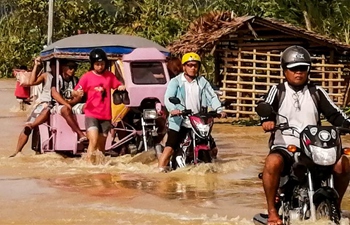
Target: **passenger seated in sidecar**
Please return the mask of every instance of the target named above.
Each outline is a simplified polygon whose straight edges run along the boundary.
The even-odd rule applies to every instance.
[[[33,129],[37,130],[38,125],[44,133],[47,134],[48,139],[50,139],[49,136],[48,131],[44,132],[44,130],[40,124],[51,121],[50,114],[58,113],[63,119],[62,123],[68,124],[73,131],[77,133],[80,141],[86,140],[84,133],[80,129],[77,122],[73,116],[73,114],[79,114],[83,113],[83,109],[84,103],[80,103],[82,98],[73,98],[71,93],[78,80],[79,79],[75,76],[75,72],[77,68],[77,64],[73,61],[63,60],[61,64],[59,72],[63,75],[52,76],[50,72],[48,74],[51,78],[45,82],[47,82],[46,86],[48,86],[47,90],[48,94],[46,95],[50,96],[49,92],[51,88],[51,94],[53,98],[51,102],[48,102],[49,107],[41,111],[37,109],[39,105],[33,110],[31,117],[31,123],[27,124],[24,130],[21,134],[19,138],[18,145],[16,151],[12,156],[14,156],[22,150],[28,139],[29,134],[31,133]],[[60,80],[58,81],[59,87],[57,92],[56,85],[56,76]],[[51,71],[55,74],[55,66],[53,63],[51,66]],[[58,104],[53,106],[55,100]]]
[[[77,69],[77,64],[73,61],[63,60],[61,62],[62,66],[62,70],[61,75],[55,76],[53,80],[51,90],[53,99],[56,100],[59,105],[56,104],[51,111],[52,114],[56,113],[62,116],[73,131],[77,133],[79,142],[82,142],[87,140],[86,136],[81,130],[76,120],[73,116],[73,114],[83,114],[84,107],[85,103],[83,103],[84,99],[82,97],[78,96],[73,97],[72,93],[74,88],[80,79],[74,75]],[[60,79],[56,83],[56,78]],[[56,87],[58,82],[59,87]]]

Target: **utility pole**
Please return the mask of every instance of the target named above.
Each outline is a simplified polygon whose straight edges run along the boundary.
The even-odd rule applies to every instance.
[[[49,0],[49,4],[48,21],[48,31],[47,42],[47,46],[49,46],[52,42],[53,26],[53,10],[54,0]]]

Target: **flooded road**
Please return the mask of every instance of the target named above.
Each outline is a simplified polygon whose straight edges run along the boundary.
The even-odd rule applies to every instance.
[[[13,158],[7,157],[14,152],[18,136],[29,112],[21,112],[13,94],[15,85],[14,80],[0,80],[0,125],[0,204],[3,206],[0,211],[0,224],[171,224],[194,224],[253,224],[251,220],[254,214],[265,211],[264,197],[261,182],[257,177],[262,168],[264,158],[268,150],[267,143],[269,135],[262,132],[260,127],[236,127],[229,124],[214,124],[214,134],[219,150],[218,159],[215,163],[186,168],[164,174],[155,173],[157,162],[146,164],[131,162],[133,158],[129,155],[115,158],[108,158],[105,165],[94,166],[87,164],[79,157],[71,158],[52,153],[41,155],[34,155],[29,142],[21,154]],[[350,196],[348,191],[344,200],[343,209],[350,209]],[[350,143],[349,139],[345,139],[345,143]]]

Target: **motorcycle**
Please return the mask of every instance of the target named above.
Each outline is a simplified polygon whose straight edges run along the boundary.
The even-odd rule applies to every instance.
[[[212,162],[212,158],[210,153],[212,140],[211,133],[214,122],[214,118],[220,116],[216,111],[205,112],[201,112],[193,114],[192,110],[186,109],[182,111],[181,116],[188,117],[190,122],[191,126],[186,134],[184,139],[181,141],[179,149],[175,150],[175,153],[171,161],[171,167],[173,170],[184,167],[189,164],[208,163]],[[170,97],[169,101],[174,104],[180,104],[180,100],[175,97]]]
[[[138,124],[137,127],[141,127],[142,134],[137,136],[137,152],[147,151],[151,149],[155,150],[157,155],[161,154],[163,150],[163,146],[160,144],[166,132],[166,113],[163,107],[159,101],[153,100],[148,100],[142,102],[139,109],[140,113],[139,112],[140,117],[133,120],[138,121],[133,123]]]
[[[288,145],[287,150],[292,153],[295,161],[289,175],[281,178],[279,188],[279,194],[276,198],[276,207],[284,224],[289,225],[291,220],[308,220],[315,221],[322,218],[328,219],[335,224],[339,224],[340,220],[340,211],[337,202],[339,196],[334,187],[333,172],[333,167],[343,154],[350,155],[350,149],[346,148],[342,149],[342,145],[340,136],[347,133],[350,133],[350,129],[331,126],[307,125],[301,132],[295,127],[289,125],[287,118],[273,111],[271,106],[267,103],[263,102],[257,105],[257,113],[262,117],[267,117],[273,114],[284,118],[286,122],[276,125],[275,131],[279,130],[282,132],[289,131],[288,135],[291,135],[300,139],[300,147],[293,145]],[[258,214],[253,217],[254,224],[267,224],[268,214]],[[262,178],[262,174],[259,174],[259,178]]]

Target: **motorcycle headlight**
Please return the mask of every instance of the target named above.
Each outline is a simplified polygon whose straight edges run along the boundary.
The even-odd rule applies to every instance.
[[[143,112],[143,118],[146,119],[157,119],[157,113],[155,109],[144,109]]]
[[[327,148],[318,147],[313,145],[309,145],[310,151],[312,154],[312,158],[315,164],[326,166],[331,165],[332,165],[336,163],[337,149],[337,147]]]
[[[205,124],[199,123],[195,121],[194,122],[196,126],[196,128],[201,136],[203,137],[207,137],[209,134],[210,129],[210,125],[209,124]]]

